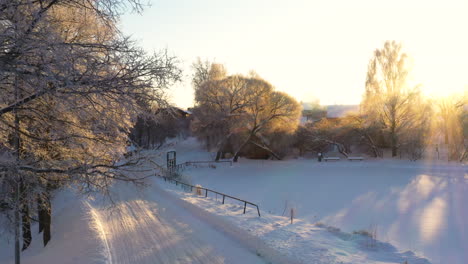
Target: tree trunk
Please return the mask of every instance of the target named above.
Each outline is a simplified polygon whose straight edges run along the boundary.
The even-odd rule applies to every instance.
[[[468,148],[466,147],[465,146],[465,150],[464,150],[462,155],[460,157],[459,162],[461,162],[466,158],[468,157]]]
[[[268,152],[277,159],[280,160],[282,159],[277,154],[264,144],[265,145],[261,145],[253,141],[250,141],[250,142],[258,147],[259,147],[267,151]]]
[[[398,147],[396,145],[396,139],[395,141],[392,137],[392,147],[391,145],[392,151],[392,157],[396,157],[398,152]]]
[[[38,233],[40,233],[42,232],[44,228],[45,214],[45,210],[42,198],[39,196],[38,195],[37,202],[38,220]]]
[[[396,157],[398,154],[398,149],[397,144],[398,146],[397,131],[397,126],[396,122],[397,116],[397,110],[395,105],[393,103],[392,105],[391,112],[390,117],[391,115],[391,122],[390,131],[391,141],[392,157]]]
[[[29,246],[31,242],[32,238],[31,231],[31,227],[29,209],[27,202],[24,203],[21,211],[22,217],[22,226],[23,240],[23,244],[22,251],[26,250]]]
[[[373,152],[375,158],[380,157],[380,153],[381,154],[378,148],[375,144],[373,139],[372,138],[369,134],[365,132],[364,134],[366,139],[367,139],[368,143],[368,144],[371,148]]]
[[[17,182],[16,195],[15,201],[16,200],[14,216],[15,236],[15,250],[14,248],[15,254],[15,264],[20,264],[20,191],[19,182]]]
[[[239,157],[240,153],[245,146],[250,140],[253,134],[253,133],[254,132],[250,133],[248,137],[241,145],[235,153],[233,160],[235,162],[237,162]]]
[[[137,137],[139,147],[143,147],[143,128],[141,126],[141,124],[140,124],[137,129],[138,130]]]
[[[216,156],[215,161],[219,161],[220,160],[222,155],[222,151],[218,150]]]
[[[146,147],[148,150],[151,146],[150,147],[151,139],[151,129],[149,125],[150,124],[147,124],[146,131],[147,135],[146,136],[147,140],[146,143]]]
[[[445,126],[444,140],[446,145],[449,143],[449,131],[448,133],[449,129],[447,123]]]
[[[22,251],[26,250],[29,246],[32,240],[31,229],[30,216],[28,199],[27,190],[23,181],[23,179],[20,179],[20,201],[22,228],[23,244]]]
[[[337,142],[333,143],[338,147],[338,151],[343,155],[346,157],[348,157],[349,156],[348,151],[347,153],[345,146],[340,143],[335,143]]]
[[[349,155],[346,151],[346,150],[343,144],[336,142],[332,140],[325,140],[327,143],[335,145],[338,149],[339,153],[343,154],[344,156],[348,157]]]
[[[44,248],[50,240],[51,238],[51,205],[49,192],[47,190],[47,192],[44,199],[44,215],[43,234],[43,240]]]
[[[391,145],[392,153],[392,157],[396,157],[398,154],[398,141],[395,129],[393,128],[392,127],[391,136]]]
[[[21,175],[15,175],[19,177],[18,178],[16,184],[16,194],[15,201],[16,199],[15,208],[14,218],[15,232],[15,264],[20,264],[20,227],[21,219],[20,221],[21,199]],[[15,107],[13,110],[15,117],[15,128],[14,135],[15,155],[18,163],[21,157],[20,152],[21,147],[20,144],[20,135],[19,131],[20,127],[20,119],[18,113],[18,111]],[[19,91],[17,84],[17,80],[15,76],[15,99],[17,100],[20,98]]]
[[[206,138],[206,145],[207,151],[210,151],[211,147],[210,146],[210,138],[208,135]]]
[[[229,140],[231,136],[231,134],[228,135],[228,136],[223,139],[219,144],[218,142],[218,149],[217,154],[215,160],[215,161],[219,161],[219,158],[220,160],[222,155],[226,144]]]

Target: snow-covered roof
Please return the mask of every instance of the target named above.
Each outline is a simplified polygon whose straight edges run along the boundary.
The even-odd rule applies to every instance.
[[[359,105],[328,105],[327,107],[326,105],[327,113],[327,117],[334,118],[340,117],[344,117],[346,114],[353,113],[358,113],[359,111]]]

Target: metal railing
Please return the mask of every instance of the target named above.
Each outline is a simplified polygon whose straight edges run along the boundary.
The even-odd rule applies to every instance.
[[[260,211],[258,205],[245,200],[240,199],[236,197],[232,196],[199,186],[196,186],[179,181],[174,179],[175,174],[170,172],[165,168],[151,160],[148,160],[157,167],[164,173],[167,175],[170,175],[170,177],[156,174],[158,176],[162,178],[166,181],[173,182],[177,185],[185,186],[190,188],[191,192],[193,192],[193,188],[197,188],[205,191],[205,197],[208,197],[208,193],[210,192],[214,193],[223,197],[222,204],[225,204],[225,197],[242,202],[244,204],[243,215],[246,211],[247,204],[254,206],[257,210],[259,217],[261,217]],[[224,161],[192,161],[183,163],[176,165],[176,170],[178,166],[185,166],[189,163],[216,163],[229,162],[232,166],[232,161],[222,160]]]
[[[197,164],[211,164],[224,163],[228,163],[232,166],[233,163],[232,160],[222,160],[218,161],[188,161],[175,165],[174,169],[175,171],[173,172],[180,172],[185,170],[185,168],[189,166],[193,166]]]
[[[205,197],[208,197],[208,193],[210,192],[219,195],[223,197],[222,202],[223,205],[225,202],[225,197],[242,202],[244,205],[243,214],[247,213],[246,212],[247,204],[251,205],[255,207],[256,207],[258,214],[259,217],[261,217],[260,211],[258,205],[255,204],[248,201],[244,200],[222,193],[209,189],[201,187],[202,186],[196,186],[179,181],[169,177],[163,176],[161,176],[165,181],[174,182],[177,187],[179,185],[184,186],[190,188],[191,192],[193,192],[193,189],[203,190],[205,193]]]
[[[188,166],[189,165],[203,163],[230,163],[231,167],[233,163],[233,161],[231,160],[220,160],[216,161],[188,161],[184,163]]]

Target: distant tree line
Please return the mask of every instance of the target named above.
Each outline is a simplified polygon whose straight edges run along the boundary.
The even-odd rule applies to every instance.
[[[382,49],[377,49],[369,63],[365,86],[365,93],[361,103],[359,113],[349,114],[338,119],[325,119],[300,126],[296,133],[296,139],[294,144],[302,153],[306,151],[323,152],[329,144],[336,145],[340,153],[346,156],[350,153],[352,145],[365,152],[375,157],[382,157],[384,149],[390,149],[392,157],[403,155],[412,160],[421,159],[429,146],[438,151],[442,145],[447,148],[449,160],[461,161],[468,159],[468,125],[467,121],[468,107],[468,97],[467,93],[460,95],[434,99],[425,98],[421,93],[420,86],[412,86],[409,82],[410,66],[408,62],[408,57],[402,50],[402,45],[392,41],[387,41]],[[444,144],[438,145],[442,136]],[[316,109],[312,111],[318,113],[322,109]]]
[[[174,138],[178,137],[185,138],[190,135],[190,122],[191,118],[189,113],[178,108],[169,106],[148,111],[147,114],[139,115],[135,124],[131,130],[129,136],[131,143],[132,143],[139,147],[147,149],[159,149],[165,143],[168,138]]]
[[[326,152],[332,147],[344,156],[349,156],[354,152],[365,153],[374,157],[383,157],[384,150],[388,149],[393,157],[403,157],[415,160],[423,158],[425,154],[446,149],[449,160],[462,161],[468,159],[468,120],[468,93],[442,98],[427,98],[422,95],[420,85],[411,84],[410,79],[411,68],[408,55],[403,52],[402,45],[394,41],[387,41],[382,48],[376,49],[369,63],[366,76],[365,91],[359,112],[350,114],[337,118],[328,118],[326,109],[316,103],[301,113],[306,122],[299,124],[301,107],[293,98],[286,94],[275,90],[273,86],[253,72],[247,75],[228,75],[224,65],[200,60],[193,64],[194,73],[192,82],[195,90],[195,104],[192,128],[195,135],[204,142],[207,149],[217,151],[216,160],[231,156],[236,162],[240,155],[252,158],[273,158],[280,159],[295,149],[302,155],[308,152]]]

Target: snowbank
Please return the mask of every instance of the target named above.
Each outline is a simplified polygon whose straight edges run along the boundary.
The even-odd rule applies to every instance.
[[[262,217],[258,217],[254,208],[247,209],[247,214],[243,215],[243,206],[230,200],[223,205],[221,201],[222,197],[212,197],[204,198],[190,192],[186,192],[172,184],[160,180],[156,182],[173,194],[193,205],[184,207],[201,216],[204,220],[237,237],[245,243],[250,241],[249,246],[257,249],[264,256],[275,263],[309,263],[326,264],[341,263],[345,264],[358,263],[402,263],[406,261],[412,264],[429,264],[429,260],[416,256],[412,251],[400,252],[389,243],[384,243],[362,235],[345,233],[335,228],[322,225],[317,225],[297,218],[292,225],[288,217],[276,216],[269,213],[262,212]],[[277,257],[283,255],[284,260]],[[206,211],[214,215],[207,215]]]

